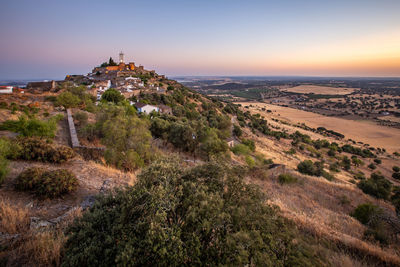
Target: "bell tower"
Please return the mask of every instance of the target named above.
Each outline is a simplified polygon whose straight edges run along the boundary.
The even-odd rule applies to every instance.
[[[121,51],[119,54],[119,63],[124,63],[124,53]]]

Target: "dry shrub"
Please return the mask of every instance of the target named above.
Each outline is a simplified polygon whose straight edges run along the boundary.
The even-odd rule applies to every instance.
[[[49,143],[42,139],[31,137],[33,138],[19,138],[15,141],[14,146],[14,153],[13,157],[17,159],[38,161],[54,163],[62,163],[67,161],[73,158],[75,154],[73,150],[66,146],[59,146],[53,145]]]
[[[30,191],[34,192],[37,196],[47,198],[53,198],[58,197],[64,194],[70,193],[76,189],[78,185],[78,181],[75,175],[70,171],[66,169],[62,169],[46,171],[44,168],[39,168],[34,167],[24,170],[17,178],[15,184],[15,189],[25,191]]]
[[[10,259],[13,261],[18,261],[22,259],[28,260],[27,266],[58,266],[60,265],[62,249],[66,240],[66,238],[63,232],[58,230],[56,231],[51,231],[32,233],[26,237],[26,238],[17,249],[17,255],[14,255],[15,259]]]
[[[14,234],[18,233],[22,231],[26,231],[29,227],[29,217],[27,208],[19,205],[12,205],[8,203],[4,199],[0,199],[0,232],[5,232],[9,234]]]

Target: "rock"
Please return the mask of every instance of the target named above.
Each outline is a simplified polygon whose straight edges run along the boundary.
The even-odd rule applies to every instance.
[[[30,229],[32,230],[36,230],[51,227],[55,224],[51,222],[46,220],[43,220],[37,217],[30,217]]]
[[[90,208],[94,205],[95,201],[95,199],[96,199],[94,195],[89,195],[89,197],[88,195],[80,205],[80,207],[84,210]]]
[[[64,220],[68,219],[72,212],[73,212],[78,209],[78,207],[74,207],[72,208],[62,215],[58,217],[54,218],[48,221],[54,224],[59,224],[61,222],[66,221]]]
[[[34,207],[34,203],[32,202],[28,202],[30,203],[26,204],[26,207],[29,208],[33,208]]]
[[[18,239],[20,235],[18,234],[9,234],[0,232],[0,246],[3,246],[10,245],[10,244],[13,240]]]
[[[103,183],[103,184],[100,189],[99,192],[104,194],[105,193],[106,193],[111,190],[111,181],[109,180],[105,180]]]

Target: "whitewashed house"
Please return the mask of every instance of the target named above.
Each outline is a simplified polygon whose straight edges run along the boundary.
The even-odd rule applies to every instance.
[[[154,111],[157,112],[159,112],[159,108],[155,106],[143,103],[138,102],[134,104],[139,113],[145,113],[149,114]]]
[[[13,91],[13,86],[0,86],[0,93],[3,94],[11,94]]]

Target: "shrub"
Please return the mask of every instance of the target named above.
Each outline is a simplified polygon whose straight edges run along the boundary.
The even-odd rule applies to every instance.
[[[12,158],[26,160],[30,160],[46,162],[57,163],[61,163],[73,158],[74,156],[74,152],[71,148],[64,146],[56,146],[48,143],[41,139],[35,138],[19,138],[13,143],[14,149],[13,153]]]
[[[249,155],[248,154],[245,158],[245,160],[247,164],[250,168],[253,168],[255,166],[255,162],[254,158]]]
[[[83,112],[78,112],[73,116],[76,121],[77,121],[79,125],[86,125],[88,121],[88,117],[87,113]]]
[[[118,90],[111,88],[110,88],[103,93],[101,98],[103,101],[112,102],[116,104],[124,100],[125,98]]]
[[[37,185],[35,192],[37,195],[42,196],[49,198],[54,198],[73,191],[77,188],[78,184],[78,180],[74,174],[68,170],[64,169],[59,169],[52,171],[48,171],[43,174],[40,181]]]
[[[68,91],[62,93],[57,96],[56,105],[61,106],[62,106],[67,109],[69,108],[78,107],[81,102],[81,98],[80,100],[79,96],[75,95],[72,93]]]
[[[36,195],[41,197],[50,198],[55,198],[67,193],[74,191],[77,187],[78,181],[74,174],[68,170],[64,169],[60,169],[56,170],[48,171],[42,168],[30,168],[23,171],[16,179],[15,188],[22,191],[32,191]]]
[[[54,138],[56,129],[57,129],[57,125],[58,121],[64,117],[62,115],[58,115],[46,120],[42,121],[35,118],[28,118],[24,116],[19,117],[18,121],[12,120],[8,120],[4,122],[0,125],[0,130],[7,130],[19,133],[23,136],[30,137],[35,136],[39,137],[43,137]]]
[[[254,153],[255,149],[255,145],[254,140],[248,139],[243,139],[242,141],[242,145],[243,144],[249,147],[251,151],[253,151]]]
[[[8,108],[8,104],[5,102],[0,102],[0,109],[7,109]]]
[[[377,164],[381,164],[382,162],[382,160],[377,158],[373,160],[375,161],[374,162]]]
[[[24,191],[33,191],[37,186],[40,183],[42,175],[46,172],[46,169],[37,167],[33,167],[27,169],[20,173],[15,182],[15,187],[17,190]]]
[[[382,209],[377,206],[373,204],[369,203],[364,203],[366,204],[361,204],[357,206],[355,210],[351,213],[351,216],[355,218],[363,224],[366,225],[376,216],[382,213]]]
[[[376,169],[376,165],[372,163],[371,162],[368,166],[368,168],[370,168],[372,170]]]
[[[372,173],[370,179],[364,180],[362,180],[358,183],[358,187],[365,193],[376,197],[377,198],[381,198],[386,200],[389,198],[391,191],[392,187],[392,183],[383,177],[381,174],[377,173]]]
[[[281,185],[286,184],[290,184],[295,183],[297,182],[297,178],[292,176],[291,174],[281,174],[278,176],[278,180]]]
[[[237,155],[247,155],[251,152],[249,147],[243,144],[239,144],[235,145],[235,146],[231,148],[232,152]]]
[[[245,183],[239,176],[236,169],[231,169],[215,164],[207,164],[186,170],[182,170],[179,163],[165,160],[159,160],[143,170],[134,187],[100,198],[95,205],[72,225],[67,232],[68,236],[62,266],[177,266],[198,265],[215,266],[219,265],[242,266],[248,265],[261,266],[292,266],[296,263],[300,265],[314,266],[318,265],[318,258],[306,252],[310,248],[300,238],[292,224],[278,214],[276,209],[265,204],[264,197],[258,189]]]
[[[7,157],[9,156],[10,152],[10,144],[8,141],[8,140],[0,138],[0,187],[4,181],[6,176],[8,173],[8,164]]]
[[[234,126],[233,124],[233,135],[238,136],[236,137],[241,137],[243,133],[241,127],[235,124]]]
[[[329,155],[327,156],[334,157],[336,155],[336,151],[332,149],[329,149],[327,153]]]
[[[360,171],[354,175],[354,178],[358,180],[364,180],[366,178],[364,173]]]
[[[400,172],[396,172],[392,174],[392,178],[400,180]]]
[[[329,165],[329,170],[335,172],[340,172],[339,166],[340,167],[338,163],[336,162]]]
[[[322,176],[326,179],[330,181],[334,180],[335,178],[336,177],[332,174],[328,172],[324,171],[322,171]]]
[[[306,160],[304,161],[299,163],[297,167],[298,171],[301,173],[310,175],[315,176],[321,176],[323,173],[323,163],[321,162],[316,162],[314,163],[310,160]]]
[[[393,166],[392,170],[394,171],[392,172],[400,172],[400,167],[398,166]]]

